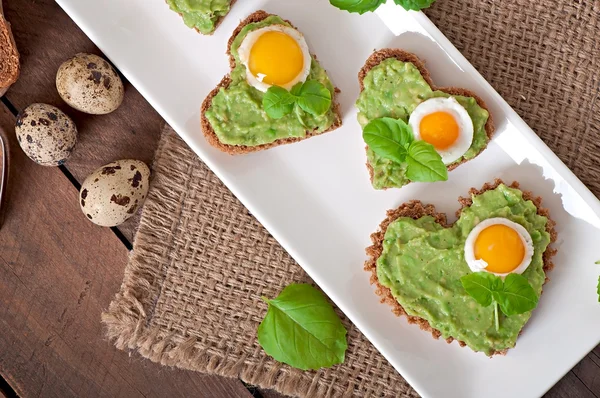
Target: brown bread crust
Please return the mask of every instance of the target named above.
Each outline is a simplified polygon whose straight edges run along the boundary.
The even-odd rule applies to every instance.
[[[409,217],[415,219],[428,215],[433,217],[437,223],[445,227],[450,227],[444,213],[438,213],[433,205],[429,204],[425,205],[417,199],[400,205],[397,209],[387,210],[387,216],[381,223],[378,231],[371,235],[372,246],[366,248],[368,259],[365,263],[364,270],[371,273],[370,283],[376,285],[376,293],[381,299],[381,303],[386,303],[392,307],[392,312],[397,316],[403,315],[407,317],[409,324],[416,324],[423,330],[431,333],[435,339],[439,339],[441,332],[431,327],[428,321],[420,317],[409,315],[393,296],[390,289],[380,284],[377,275],[376,263],[383,251],[383,240],[388,227],[391,223],[401,217]],[[550,235],[550,244],[554,243],[558,237],[555,229],[555,223],[550,217],[548,209],[541,207],[542,201],[541,197],[535,197],[530,191],[522,191],[524,200],[531,200],[537,208],[537,214],[547,218],[546,230]],[[459,197],[458,202],[462,205],[456,214],[459,218],[463,208],[471,206],[472,202],[472,195],[480,195],[485,192],[496,188],[504,181],[497,179],[492,183],[487,183],[479,190],[471,188],[468,197]],[[553,268],[552,258],[556,253],[555,249],[548,247],[543,255],[543,269],[546,274]],[[508,349],[493,352],[490,356],[497,355],[505,355]],[[513,182],[509,187],[519,189],[519,182]],[[449,337],[446,343],[451,343],[455,338]],[[466,346],[464,342],[457,340],[461,347]],[[546,276],[546,282],[550,279]]]
[[[332,126],[324,132],[318,133],[314,131],[308,131],[305,137],[299,137],[279,139],[271,143],[254,146],[232,145],[225,144],[220,141],[214,130],[205,115],[206,111],[211,107],[212,100],[219,92],[221,88],[226,89],[232,81],[228,74],[222,80],[215,89],[211,91],[203,102],[201,108],[201,124],[202,130],[207,140],[211,145],[224,152],[233,155],[249,153],[268,149],[277,146],[297,142],[314,136],[321,135],[334,130],[341,126],[342,122],[339,104],[337,103],[336,98],[340,91],[336,87],[332,103],[333,108],[336,115],[336,119]],[[272,14],[259,10],[250,15],[240,23],[233,33],[228,42],[227,49],[231,69],[233,70],[236,65],[235,60],[231,52],[231,47],[233,42],[237,36],[246,25],[262,21]]]
[[[436,87],[433,82],[424,62],[415,55],[400,49],[392,49],[388,48],[376,51],[368,58],[363,68],[359,72],[358,77],[361,93],[364,89],[364,80],[369,71],[388,58],[395,58],[400,61],[405,62],[409,62],[416,66],[423,77],[433,90],[438,90],[453,95],[471,97],[475,99],[480,107],[486,109],[489,114],[485,129],[488,139],[492,139],[495,129],[491,113],[485,102],[481,98],[471,91],[462,88],[454,87]],[[448,171],[451,171],[462,164],[476,157],[470,159],[466,159],[448,166]],[[372,167],[367,161],[367,167],[369,171],[371,182],[373,181],[374,172]],[[476,156],[478,156],[487,146],[486,144]]]
[[[4,17],[1,0],[0,1],[0,96],[2,96],[7,90],[9,86],[16,82],[19,76],[20,68],[19,56],[10,25]]]

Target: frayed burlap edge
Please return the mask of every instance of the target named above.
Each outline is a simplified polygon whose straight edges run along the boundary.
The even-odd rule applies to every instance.
[[[336,371],[335,368],[321,369],[306,377],[306,372],[276,362],[264,355],[259,361],[255,359],[261,357],[260,346],[252,355],[244,354],[234,360],[217,356],[210,348],[198,349],[195,336],[181,342],[175,342],[175,335],[157,326],[152,326],[153,311],[160,294],[160,287],[166,276],[166,271],[160,272],[160,281],[155,280],[157,260],[169,257],[157,251],[170,246],[164,242],[170,237],[145,233],[137,235],[129,262],[125,269],[123,282],[119,291],[101,318],[106,330],[106,336],[118,349],[135,351],[144,357],[159,364],[232,378],[238,378],[249,384],[268,389],[273,389],[283,394],[293,396],[331,396],[331,386],[323,385],[319,380]],[[181,158],[190,154],[187,147],[175,144],[173,140],[180,140],[167,125],[157,147],[150,192],[141,217],[140,227],[149,230],[148,224],[159,224],[159,228],[167,228],[175,231],[178,225],[173,225],[173,216],[158,219],[154,217],[147,217],[145,213],[156,215],[156,211],[151,209],[164,198],[175,195],[168,184],[163,181],[162,162],[157,161],[165,156]],[[418,396],[406,383],[404,386],[398,385],[398,396]],[[350,383],[342,396],[353,396],[360,383]],[[357,332],[352,324],[348,325],[349,337],[359,343],[360,338],[351,336]],[[181,187],[179,203],[183,203],[187,193],[186,187]],[[179,213],[181,209],[165,209],[164,214]],[[166,151],[177,151],[166,156]],[[136,261],[132,261],[135,252]],[[181,178],[192,178],[188,175]]]

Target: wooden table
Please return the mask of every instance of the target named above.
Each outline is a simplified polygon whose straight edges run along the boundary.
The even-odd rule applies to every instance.
[[[134,158],[151,163],[164,121],[130,84],[126,84],[126,96],[123,104],[114,114],[93,117],[71,110],[60,99],[53,84],[57,68],[67,58],[78,52],[101,53],[57,5],[52,0],[10,0],[5,6],[7,19],[12,23],[17,45],[22,56],[22,76],[0,103],[0,126],[10,138],[11,160],[10,199],[0,237],[0,398],[17,396],[82,397],[108,396],[115,397],[281,397],[276,393],[245,386],[241,381],[160,366],[143,359],[137,354],[118,351],[104,337],[99,317],[119,288],[138,220],[130,220],[117,230],[96,227],[83,216],[78,206],[78,187],[89,172],[115,159]],[[80,132],[80,142],[71,159],[62,168],[47,168],[36,165],[21,152],[14,135],[15,113],[34,102],[43,102],[58,106],[74,118]],[[600,397],[600,346],[570,372],[548,393],[548,397]]]

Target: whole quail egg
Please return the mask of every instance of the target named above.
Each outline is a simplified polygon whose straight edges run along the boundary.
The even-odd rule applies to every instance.
[[[66,61],[60,66],[56,76],[56,87],[62,99],[70,106],[85,113],[98,115],[110,113],[117,109],[123,101],[124,93],[123,83],[114,68],[104,59],[96,55],[83,53],[79,53],[72,58]]]
[[[26,108],[17,116],[15,129],[16,135],[21,147],[28,157],[37,163],[44,166],[55,166],[62,165],[70,156],[77,142],[77,128],[71,119],[59,109],[51,105],[39,103],[34,103]]]
[[[109,227],[120,225],[136,213],[145,200],[148,192],[150,171],[144,162],[136,160],[127,159],[113,162],[98,169],[88,176],[82,185],[80,192],[80,204],[83,212],[94,224]]]

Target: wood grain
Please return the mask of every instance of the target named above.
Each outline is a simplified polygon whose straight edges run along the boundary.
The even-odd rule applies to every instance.
[[[583,384],[596,396],[600,396],[600,369],[598,365],[600,362],[597,356],[592,352],[582,360],[579,364],[574,367],[572,371]]]
[[[593,394],[577,376],[571,371],[552,388],[543,398],[593,398],[598,396]]]
[[[100,314],[107,306],[120,285],[128,254],[126,249],[110,230],[96,227],[85,220],[78,207],[76,190],[57,168],[41,167],[30,161],[18,147],[13,131],[14,118],[0,105],[0,126],[9,132],[11,152],[11,174],[9,198],[5,222],[0,234],[0,373],[20,396],[81,397],[109,396],[114,397],[250,397],[241,381],[163,367],[116,349],[103,336]]]
[[[55,105],[74,119],[79,131],[79,141],[73,154],[66,164],[67,168],[80,183],[92,172],[103,165],[118,159],[132,158],[141,160],[151,164],[163,124],[162,119],[131,84],[125,81],[125,98],[121,107],[111,114],[102,116],[93,116],[76,111],[65,104],[59,96],[55,86],[56,72],[62,62],[79,52],[86,52],[102,55],[96,47],[53,0],[13,0],[5,3],[5,16],[11,23],[16,43],[21,55],[21,77],[9,90],[6,96],[19,111],[32,103],[41,102]],[[139,221],[139,216],[118,227],[131,243]]]

